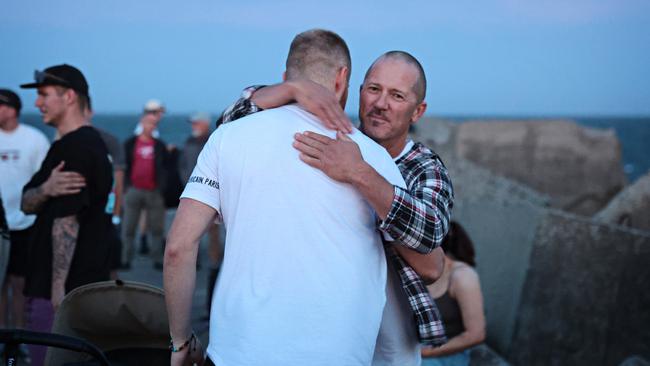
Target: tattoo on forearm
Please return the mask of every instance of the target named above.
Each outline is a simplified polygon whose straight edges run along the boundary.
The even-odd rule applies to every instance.
[[[21,210],[25,213],[30,214],[37,213],[41,208],[44,203],[48,200],[48,196],[44,192],[41,186],[34,188],[28,190],[23,193],[21,203]]]
[[[52,282],[58,282],[65,283],[76,246],[79,228],[79,224],[75,215],[59,218],[54,220],[52,231],[53,256],[52,275]]]

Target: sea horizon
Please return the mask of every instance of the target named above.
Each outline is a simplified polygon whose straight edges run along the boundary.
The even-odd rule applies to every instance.
[[[491,121],[535,121],[566,120],[573,121],[582,126],[600,129],[613,129],[621,143],[623,157],[622,165],[630,184],[650,170],[650,116],[637,116],[619,115],[569,116],[555,115],[536,116],[524,115],[519,116],[509,115],[441,115],[429,114],[423,118],[461,123],[471,121],[481,121],[489,123]],[[141,115],[137,113],[97,113],[93,118],[93,125],[114,134],[121,142],[133,135],[133,130]],[[189,114],[170,113],[164,116],[159,126],[160,137],[167,143],[182,147],[185,141],[190,135],[190,127],[188,122]],[[43,123],[40,114],[32,113],[23,113],[20,118],[21,122],[34,126],[45,133],[51,141],[54,135],[54,129]],[[357,120],[357,115],[349,115],[353,122]],[[213,121],[217,118],[218,114],[213,114]]]

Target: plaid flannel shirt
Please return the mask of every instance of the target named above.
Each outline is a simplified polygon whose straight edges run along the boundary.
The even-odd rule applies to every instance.
[[[396,161],[398,167],[408,188],[394,187],[394,199],[387,218],[378,224],[378,228],[406,246],[421,253],[428,253],[440,245],[448,230],[453,202],[453,189],[447,170],[438,156],[420,143],[416,143],[410,150]],[[419,276],[389,244],[384,244],[387,257],[396,267],[402,287],[406,294],[417,326],[419,342],[424,345],[440,346],[447,341],[442,320],[437,307]],[[224,111],[217,121],[217,126],[262,110],[250,100],[254,92],[264,86],[250,86],[243,91],[240,99]]]

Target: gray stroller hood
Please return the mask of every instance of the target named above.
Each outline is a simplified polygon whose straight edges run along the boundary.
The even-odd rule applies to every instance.
[[[164,293],[160,288],[137,282],[117,280],[94,283],[80,287],[70,292],[64,299],[55,316],[52,332],[84,339],[90,342],[109,355],[111,351],[115,352],[153,350],[167,357],[168,361],[169,329]],[[46,356],[45,365],[55,366],[88,360],[86,355],[61,349],[49,348]],[[119,364],[138,364],[134,362],[124,361],[122,354]],[[142,357],[133,356],[128,358],[136,360]]]

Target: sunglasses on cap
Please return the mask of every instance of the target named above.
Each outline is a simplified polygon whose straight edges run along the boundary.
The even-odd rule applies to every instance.
[[[56,83],[62,85],[62,86],[71,87],[68,81],[60,77],[51,74],[44,71],[35,70],[34,73],[34,78],[36,82],[36,83],[41,84],[45,83],[47,81]]]

